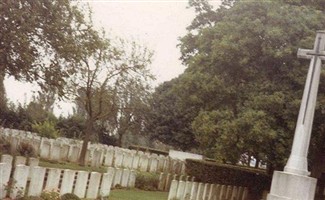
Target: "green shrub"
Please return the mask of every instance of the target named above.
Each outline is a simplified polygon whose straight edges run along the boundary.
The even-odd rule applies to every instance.
[[[43,191],[41,194],[41,198],[44,200],[60,200],[60,195],[58,191]]]
[[[17,151],[18,155],[26,157],[35,157],[37,156],[35,148],[30,144],[28,143],[22,142],[22,144],[21,142],[17,148]]]
[[[61,197],[61,200],[80,200],[80,198],[76,195],[72,193],[65,193],[67,194],[63,194]]]
[[[214,162],[202,161],[198,160],[186,159],[186,173],[190,176],[194,176],[198,182],[213,183],[218,184],[239,186],[248,187],[249,191],[252,196],[252,200],[260,196],[264,190],[268,190],[270,186],[271,181],[271,177],[267,175],[265,171],[258,169],[232,165],[220,164]]]
[[[160,177],[156,174],[146,173],[138,173],[136,178],[135,185],[136,188],[149,191],[154,191],[158,190],[159,178]]]
[[[47,121],[45,121],[41,123],[37,123],[37,122],[32,125],[32,127],[33,131],[37,132],[41,137],[54,138],[56,138],[60,136],[60,133],[57,129],[56,131],[56,126],[54,122],[46,120]]]
[[[3,154],[9,154],[13,153],[11,151],[11,144],[5,137],[1,136],[0,137],[0,153]]]

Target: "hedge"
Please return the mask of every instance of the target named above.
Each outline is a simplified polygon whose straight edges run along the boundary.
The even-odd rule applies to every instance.
[[[163,155],[168,156],[169,154],[169,152],[156,149],[152,148],[145,147],[141,146],[131,145],[130,144],[129,149],[134,150],[147,152],[154,153],[159,155]]]
[[[263,170],[241,166],[233,165],[221,164],[213,162],[197,160],[190,159],[186,159],[186,173],[190,176],[194,176],[196,181],[201,182],[218,184],[239,186],[248,187],[251,193],[256,194],[257,196],[261,195],[264,190],[269,190],[271,182],[271,177],[267,175],[265,170]]]

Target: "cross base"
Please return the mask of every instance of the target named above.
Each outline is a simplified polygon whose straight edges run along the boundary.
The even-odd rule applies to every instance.
[[[314,200],[315,193],[316,189],[317,179],[306,176],[299,175],[293,174],[286,172],[274,171],[271,188],[271,190],[267,197],[267,200]]]
[[[285,172],[300,175],[305,176],[309,176],[310,174],[311,173],[307,171],[308,166],[307,159],[306,157],[302,157],[294,155],[290,155],[289,159],[288,160],[287,164],[284,169]]]

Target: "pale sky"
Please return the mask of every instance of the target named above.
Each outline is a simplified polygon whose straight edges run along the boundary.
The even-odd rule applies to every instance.
[[[87,1],[92,8],[94,21],[96,25],[103,27],[110,34],[137,41],[138,43],[143,44],[155,52],[151,68],[153,73],[157,79],[156,83],[160,83],[171,79],[183,72],[184,68],[179,60],[180,52],[176,46],[178,43],[178,37],[186,35],[186,28],[191,22],[195,15],[193,9],[186,9],[188,4],[187,1],[176,1],[172,2],[168,1]]]
[[[93,18],[94,24],[98,27],[103,27],[108,35],[118,36],[125,39],[134,40],[138,43],[143,45],[154,51],[153,62],[150,69],[157,79],[153,84],[154,87],[165,81],[170,80],[183,72],[185,68],[179,59],[180,55],[180,50],[176,47],[179,42],[178,38],[186,34],[186,28],[195,17],[194,8],[187,9],[188,4],[188,0],[158,0],[154,1],[144,0],[97,0],[89,1],[81,0],[81,2],[89,3],[93,11]],[[11,101],[16,102],[18,101],[22,103],[26,100],[30,99],[32,89],[31,84],[23,84],[15,82],[12,78],[5,81],[7,96]],[[211,1],[215,6],[220,1]],[[70,110],[68,107],[64,106],[63,110]]]

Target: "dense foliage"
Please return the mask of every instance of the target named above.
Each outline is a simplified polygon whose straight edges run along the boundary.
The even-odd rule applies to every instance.
[[[181,59],[187,67],[186,71],[177,78],[161,85],[156,89],[153,107],[151,131],[155,137],[183,149],[190,149],[198,144],[201,151],[210,157],[235,163],[245,154],[267,162],[270,172],[275,168],[282,169],[290,150],[303,89],[307,73],[309,61],[298,59],[296,55],[298,48],[313,48],[316,31],[323,28],[325,24],[325,14],[312,6],[280,1],[261,1],[255,2],[237,1],[215,10],[205,0],[200,1],[190,1],[190,5],[196,9],[197,16],[188,28],[188,34],[180,39]],[[319,145],[324,145],[324,124],[322,118],[324,118],[324,80],[320,86],[314,126],[311,150],[320,149]],[[324,71],[320,79],[325,80]]]
[[[15,1],[0,1],[0,13],[1,11],[0,24],[1,28],[0,33],[0,83],[2,89],[4,75],[12,76],[18,80],[32,82],[36,80],[43,90],[51,89],[57,91],[59,95],[63,95],[63,88],[68,77],[75,72],[75,61],[80,59],[79,55],[85,50],[79,47],[78,36],[82,35],[88,32],[85,26],[85,21],[81,11],[77,6],[73,6],[68,0],[42,1],[34,1],[19,0]],[[4,91],[0,90],[1,101],[4,95]]]

